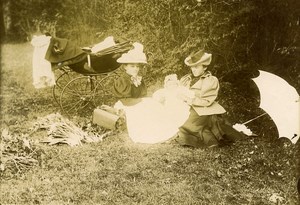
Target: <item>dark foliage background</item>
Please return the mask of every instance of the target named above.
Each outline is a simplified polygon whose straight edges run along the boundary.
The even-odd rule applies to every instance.
[[[82,46],[92,45],[101,41],[107,36],[112,35],[117,39],[136,41],[143,43],[149,58],[148,75],[151,79],[159,80],[169,73],[176,73],[180,76],[188,72],[183,62],[185,57],[191,52],[203,48],[207,51],[213,53],[213,62],[210,69],[220,80],[221,84],[220,101],[226,108],[231,117],[244,121],[262,112],[257,108],[259,104],[259,93],[251,78],[257,76],[257,68],[277,74],[286,80],[298,90],[300,90],[299,53],[299,26],[300,2],[296,0],[253,0],[249,1],[235,0],[118,0],[20,0],[16,1],[8,0],[3,0],[2,10],[4,17],[4,36],[6,41],[15,42],[29,40],[34,33],[47,31],[56,36],[70,39]]]

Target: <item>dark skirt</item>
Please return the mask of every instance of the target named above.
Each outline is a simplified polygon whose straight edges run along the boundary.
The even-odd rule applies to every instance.
[[[179,129],[178,135],[175,140],[181,145],[195,147],[207,147],[217,145],[222,145],[229,144],[238,140],[242,139],[246,136],[235,130],[229,123],[225,121],[222,115],[213,115],[199,116],[192,107],[190,110],[190,115],[186,122],[182,125]]]

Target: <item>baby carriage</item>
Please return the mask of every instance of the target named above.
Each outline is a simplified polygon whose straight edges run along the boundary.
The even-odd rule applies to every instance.
[[[72,116],[78,115],[81,116],[90,114],[94,108],[103,104],[112,105],[116,100],[110,90],[114,79],[119,75],[118,69],[120,65],[116,60],[124,53],[132,48],[132,43],[128,41],[116,44],[95,53],[91,52],[91,48],[85,48],[71,47],[71,54],[76,57],[65,57],[59,56],[61,51],[57,42],[50,44],[45,58],[50,61],[56,76],[56,84],[53,88],[53,96],[55,100],[59,105],[63,113]]]

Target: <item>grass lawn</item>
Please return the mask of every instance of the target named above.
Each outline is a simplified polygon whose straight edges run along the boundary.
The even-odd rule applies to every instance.
[[[0,204],[137,204],[175,204],[242,205],[281,204],[296,205],[300,201],[296,188],[296,181],[300,172],[297,165],[299,158],[299,142],[295,145],[284,139],[277,139],[274,132],[259,133],[258,137],[250,138],[230,146],[201,149],[185,148],[175,144],[136,144],[131,141],[125,131],[114,134],[97,143],[86,143],[81,146],[71,147],[67,145],[54,145],[50,146],[39,142],[47,135],[46,131],[41,130],[30,135],[30,139],[37,149],[42,150],[38,158],[39,163],[24,171],[17,172],[4,167],[0,167],[1,186],[0,199]],[[51,88],[36,90],[32,85],[31,68],[31,61],[33,49],[29,43],[23,44],[10,44],[2,45],[1,78],[1,129],[7,128],[10,132],[21,137],[31,132],[32,125],[39,118],[53,113],[60,112],[60,107],[54,101]],[[277,203],[271,202],[272,196],[279,198]],[[0,163],[4,163],[2,157]]]

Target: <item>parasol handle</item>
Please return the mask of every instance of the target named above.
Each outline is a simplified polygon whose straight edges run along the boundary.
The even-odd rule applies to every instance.
[[[244,125],[248,123],[253,121],[254,120],[259,118],[267,114],[268,113],[264,113],[254,118],[243,123],[242,124]]]

